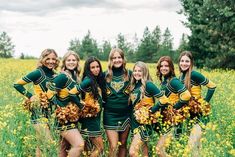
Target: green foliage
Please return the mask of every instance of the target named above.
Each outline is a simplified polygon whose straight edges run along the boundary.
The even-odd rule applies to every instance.
[[[104,41],[104,42],[100,51],[102,53],[98,53],[100,54],[98,58],[102,60],[108,60],[109,54],[112,48],[111,43],[108,41]]]
[[[129,62],[135,62],[139,60],[146,62],[156,62],[160,57],[164,55],[168,55],[172,57],[173,59],[178,58],[177,54],[176,53],[173,49],[173,38],[169,29],[167,27],[162,36],[161,32],[160,27],[156,26],[152,32],[150,31],[148,27],[146,27],[143,33],[143,37],[142,37],[139,42],[136,33],[133,38],[133,43],[129,42],[123,34],[119,33],[117,36],[116,43],[117,41],[117,47],[118,47],[123,50],[128,61]],[[91,38],[91,34],[89,30],[88,32],[82,40],[81,43],[78,38],[76,38],[70,41],[70,45],[68,49],[74,51],[80,55],[81,59],[85,59],[89,57],[90,56],[95,56],[101,60],[108,60],[108,57],[110,52],[112,48],[113,47],[109,41],[104,41],[102,45],[98,45],[95,39]],[[163,41],[160,40],[163,39]]]
[[[235,69],[235,63],[233,60],[235,57],[235,28],[235,0],[218,1],[220,0],[180,0],[182,4],[183,8],[182,12],[186,15],[188,19],[188,23],[185,23],[187,27],[191,30],[192,34],[189,38],[189,50],[193,51],[195,59],[196,65],[200,67],[207,66],[211,68],[228,68]]]
[[[0,35],[0,58],[11,58],[13,56],[14,52],[14,47],[15,47],[12,42],[10,37],[8,36],[6,32],[2,32]]]
[[[133,61],[135,60],[134,55],[134,51],[131,45],[131,43],[129,43],[125,38],[123,34],[122,36],[121,32],[119,35],[118,33],[117,42],[117,46],[124,51],[125,54],[128,61]]]
[[[21,53],[20,58],[21,59],[36,59],[36,57],[34,56],[26,55],[23,53]]]
[[[80,54],[80,49],[81,45],[79,40],[80,39],[76,38],[72,40],[71,40],[69,44],[70,44],[69,48],[68,49],[73,51],[77,53],[78,55],[79,53],[79,56],[83,58],[83,54]]]
[[[81,43],[80,52],[79,54],[81,54],[81,58],[84,59],[86,59],[91,56],[98,56],[99,52],[98,47],[96,40],[91,37],[91,34],[89,30],[86,36],[85,34],[85,37],[83,39]]]

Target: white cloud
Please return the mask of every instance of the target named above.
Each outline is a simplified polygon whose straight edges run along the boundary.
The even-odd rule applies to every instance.
[[[126,1],[124,0],[104,1],[86,0],[82,1],[68,0],[69,1],[56,0],[48,2],[44,0],[39,2],[27,0],[25,1],[24,5],[15,0],[8,5],[0,4],[1,11],[0,12],[0,31],[6,31],[12,39],[16,47],[16,51],[15,55],[19,56],[21,52],[34,55],[39,56],[41,51],[46,48],[54,48],[59,54],[61,56],[65,53],[69,45],[69,40],[76,38],[82,39],[89,29],[90,30],[93,38],[97,39],[99,44],[104,40],[109,40],[113,42],[119,33],[123,34],[131,40],[136,32],[139,38],[141,38],[145,27],[148,26],[152,31],[158,24],[163,32],[168,26],[174,38],[174,44],[177,48],[182,33],[189,33],[189,30],[182,25],[180,21],[184,19],[183,15],[179,15],[175,12],[179,9],[179,2],[176,0],[167,0],[163,1],[155,0],[130,0]]]

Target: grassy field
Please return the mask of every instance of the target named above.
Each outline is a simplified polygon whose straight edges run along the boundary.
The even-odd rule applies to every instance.
[[[20,105],[24,98],[13,88],[13,84],[15,81],[34,69],[36,64],[36,60],[26,60],[4,59],[0,59],[0,86],[1,90],[0,95],[0,149],[0,157],[24,157],[35,156],[34,153],[36,145],[42,145],[44,152],[43,156],[53,157],[57,155],[58,140],[59,134],[52,131],[54,141],[46,141],[42,144],[36,142],[34,130],[29,120],[30,116],[28,112],[23,110],[22,106]],[[211,101],[212,107],[212,113],[210,117],[211,121],[207,125],[203,134],[201,156],[206,157],[220,157],[235,156],[235,148],[234,150],[235,142],[235,92],[235,71],[221,70],[206,71],[202,69],[197,69],[200,71],[211,80],[217,84],[217,89]],[[182,156],[187,139],[187,135],[181,137],[179,141],[172,141],[171,146],[168,150],[171,156]],[[155,74],[155,64],[149,64],[150,72],[157,85],[158,85]],[[150,143],[152,147],[157,143],[158,136],[154,135]],[[104,134],[105,149],[104,156],[107,156],[107,141]],[[107,62],[101,62],[105,70],[107,66]],[[32,90],[32,84],[25,86],[30,90]],[[128,68],[132,69],[133,64],[128,64]],[[83,67],[83,62],[81,64]]]

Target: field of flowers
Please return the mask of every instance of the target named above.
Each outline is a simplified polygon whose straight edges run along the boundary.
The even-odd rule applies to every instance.
[[[21,105],[23,98],[13,87],[13,83],[18,79],[34,69],[36,65],[36,60],[0,59],[0,89],[1,87],[0,97],[0,156],[5,157],[26,157],[35,156],[35,149],[37,145],[42,145],[43,152],[43,156],[57,157],[57,153],[59,134],[52,131],[53,140],[47,141],[45,139],[44,143],[37,143],[34,130],[29,120],[30,116],[28,112],[24,110]],[[235,71],[221,70],[206,71],[202,69],[197,69],[200,71],[211,80],[217,84],[217,89],[211,101],[212,107],[212,113],[210,116],[210,121],[206,127],[203,134],[202,143],[201,156],[206,157],[222,157],[235,156],[235,112]],[[182,156],[187,150],[184,149],[188,136],[184,135],[178,141],[174,140],[171,143],[168,150],[171,156],[175,157],[178,156]],[[155,64],[149,64],[150,72],[157,85],[158,83],[155,74]],[[153,146],[157,143],[158,136],[157,135],[150,141],[151,146]],[[107,156],[107,141],[104,134],[105,149],[104,156]],[[105,70],[107,66],[107,62],[101,62]],[[28,90],[32,90],[31,84],[26,86]],[[132,69],[133,64],[128,64],[128,68]],[[154,153],[155,152],[154,147],[152,147]],[[82,61],[81,65],[83,65]]]

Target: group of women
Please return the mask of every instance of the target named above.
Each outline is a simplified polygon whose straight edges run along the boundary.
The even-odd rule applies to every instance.
[[[202,129],[201,124],[208,118],[210,106],[209,102],[217,86],[200,73],[192,69],[193,67],[193,61],[192,54],[187,51],[182,52],[179,59],[180,78],[175,77],[174,64],[169,56],[164,56],[159,59],[156,70],[156,74],[161,83],[160,86],[154,84],[151,78],[147,65],[143,62],[139,61],[135,63],[132,71],[126,68],[126,61],[123,50],[117,48],[113,48],[109,55],[107,72],[103,72],[100,61],[94,57],[89,57],[85,62],[81,80],[79,76],[81,71],[80,63],[80,59],[77,53],[70,51],[65,54],[62,60],[61,71],[57,75],[55,71],[59,64],[59,60],[56,52],[52,49],[47,49],[43,51],[39,60],[37,69],[23,77],[14,84],[15,89],[26,97],[29,105],[35,103],[39,98],[40,110],[32,106],[28,107],[31,113],[31,120],[39,140],[47,139],[51,139],[50,128],[41,117],[50,119],[51,114],[55,113],[55,124],[53,128],[60,131],[60,148],[58,153],[60,157],[76,157],[81,155],[94,157],[98,156],[102,156],[104,148],[102,127],[104,128],[109,145],[109,156],[113,157],[117,156],[124,157],[128,155],[137,157],[140,152],[145,156],[149,156],[148,142],[152,134],[159,133],[159,139],[156,146],[156,151],[159,156],[166,156],[165,143],[167,138],[172,137],[172,135],[179,136],[182,132],[182,124],[191,119],[196,119],[195,123],[191,128],[191,133],[189,137],[188,146],[195,155],[199,152],[200,140],[202,133]],[[34,89],[34,95],[25,89],[24,85],[33,81]],[[209,87],[207,93],[204,98],[201,93],[201,85]],[[129,154],[127,150],[127,140],[130,131],[131,133],[131,140]],[[42,151],[39,146],[36,150],[36,156],[41,156]],[[43,99],[43,95],[47,100]]]

